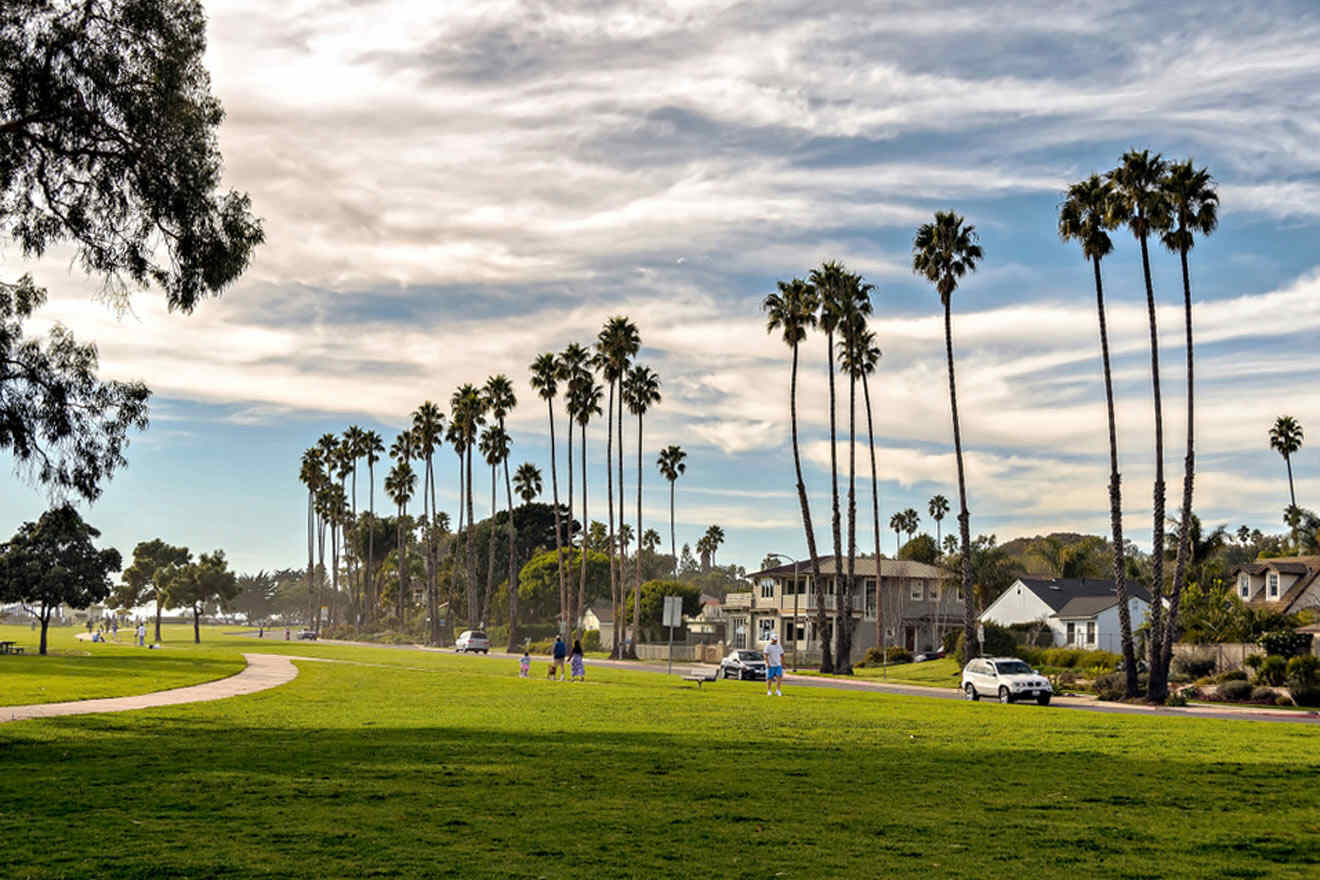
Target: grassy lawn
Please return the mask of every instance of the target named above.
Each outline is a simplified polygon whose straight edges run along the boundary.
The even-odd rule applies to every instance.
[[[759,683],[722,682],[699,690],[653,673],[593,668],[586,684],[548,683],[538,662],[529,681],[516,678],[516,661],[396,650],[273,642],[268,649],[354,661],[330,664],[299,661],[300,678],[275,690],[225,701],[141,712],[0,724],[0,840],[8,840],[5,877],[501,877],[614,876],[636,877],[1027,876],[1258,877],[1314,877],[1320,868],[1320,796],[1311,767],[1316,732],[1303,726],[1123,716],[790,687],[784,699],[766,698]]]
[[[191,626],[166,626],[161,629],[165,647],[159,651],[135,647],[130,629],[120,629],[120,643],[92,643],[75,639],[76,633],[87,631],[71,627],[51,628],[48,632],[48,656],[37,655],[40,633],[25,626],[0,625],[0,640],[14,641],[25,648],[25,654],[0,656],[0,706],[67,701],[139,694],[224,678],[241,670],[245,664],[231,640],[221,640],[218,630],[203,631],[203,645],[193,645]]]
[[[859,679],[885,681],[892,683],[956,689],[960,684],[961,669],[954,658],[946,658],[918,663],[890,664],[886,670],[881,666],[855,668],[854,677]],[[809,670],[802,670],[801,674],[820,675]]]

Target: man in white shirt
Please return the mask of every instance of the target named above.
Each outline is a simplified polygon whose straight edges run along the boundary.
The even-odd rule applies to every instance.
[[[779,642],[778,634],[772,634],[770,642],[765,651],[767,663],[767,695],[771,695],[773,689],[775,695],[782,696],[783,658],[784,652]]]

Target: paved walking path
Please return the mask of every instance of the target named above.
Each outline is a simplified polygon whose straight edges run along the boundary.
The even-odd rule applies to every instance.
[[[298,675],[298,669],[285,654],[243,653],[248,665],[235,675],[212,682],[133,696],[20,706],[0,707],[0,723],[32,719],[83,714],[118,712],[215,700],[267,690],[289,682]]]

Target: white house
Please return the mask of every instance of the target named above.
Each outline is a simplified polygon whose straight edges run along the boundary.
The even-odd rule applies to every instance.
[[[1022,577],[1017,580],[980,615],[979,621],[1004,626],[1039,623],[1051,630],[1054,645],[1120,652],[1121,646],[1119,607],[1112,580]],[[1130,584],[1128,588],[1131,625],[1134,631],[1146,621],[1150,609],[1149,594],[1141,586]]]
[[[1237,566],[1234,570],[1235,593],[1245,603],[1255,605],[1272,605],[1286,612],[1295,612],[1307,608],[1320,607],[1320,556],[1296,556],[1259,559],[1255,562]]]

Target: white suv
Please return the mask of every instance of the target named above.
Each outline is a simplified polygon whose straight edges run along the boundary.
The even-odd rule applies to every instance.
[[[490,643],[485,631],[463,631],[456,640],[455,648],[458,653],[479,652],[485,654],[489,654]]]
[[[967,663],[962,675],[962,689],[967,699],[975,701],[982,697],[996,695],[1001,704],[1020,700],[1033,699],[1040,705],[1048,705],[1052,696],[1052,687],[1049,681],[1020,659],[1008,657],[977,658]]]

